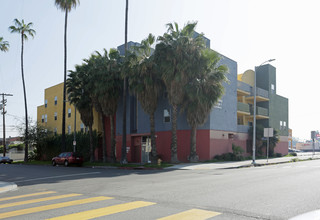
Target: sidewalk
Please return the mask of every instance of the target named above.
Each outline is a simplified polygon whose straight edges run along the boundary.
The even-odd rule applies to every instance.
[[[309,158],[316,159],[320,159],[320,153],[316,152],[314,156],[312,152],[307,152],[309,153],[299,153],[298,156],[294,157],[285,157],[275,158],[269,159],[267,162],[267,159],[257,159],[255,165],[252,164],[252,160],[240,161],[223,162],[207,163],[192,163],[178,164],[171,167],[165,168],[166,169],[171,169],[192,170],[205,170],[226,169],[231,169],[249,167],[259,166],[272,165],[291,162],[292,160],[296,158],[300,160],[308,160]]]
[[[3,193],[9,191],[15,190],[17,187],[18,186],[14,183],[10,182],[4,182],[0,181],[0,193]]]

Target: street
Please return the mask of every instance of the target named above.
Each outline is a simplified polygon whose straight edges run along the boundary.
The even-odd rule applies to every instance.
[[[133,170],[117,169],[39,166],[33,165],[16,165],[0,164],[0,181],[13,182],[18,185],[17,190],[0,194],[0,218],[21,219],[45,219],[64,216],[70,219],[78,218],[89,219],[85,216],[95,215],[93,218],[108,219],[182,219],[187,216],[191,219],[287,219],[301,214],[320,209],[320,188],[320,160],[308,161],[267,166],[236,169],[198,170]]]

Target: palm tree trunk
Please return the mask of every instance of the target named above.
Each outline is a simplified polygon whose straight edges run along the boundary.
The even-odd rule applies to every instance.
[[[126,119],[126,109],[127,85],[127,79],[128,78],[124,77],[124,81],[123,96],[123,123],[122,145],[121,163],[127,163],[126,158]],[[127,38],[128,20],[128,0],[126,0],[125,19],[125,57],[127,57]]]
[[[90,162],[94,162],[95,160],[94,152],[93,143],[93,138],[92,123],[89,127],[89,134],[90,150]]]
[[[62,151],[65,151],[66,147],[65,138],[65,134],[66,108],[66,84],[67,66],[67,24],[68,10],[66,7],[65,18],[65,25],[64,42],[64,77],[63,94],[63,103],[62,120]]]
[[[199,160],[199,158],[196,151],[196,140],[197,126],[195,125],[193,125],[191,129],[191,133],[190,138],[191,138],[190,145],[190,152],[189,161],[192,162],[198,162]]]
[[[112,114],[110,117],[109,115],[110,122],[111,138],[111,159],[114,164],[116,161],[116,157],[115,152],[116,146],[114,127],[114,117]]]
[[[102,124],[102,145],[103,161],[104,163],[107,162],[107,151],[106,142],[105,127],[105,121],[103,115],[103,113],[101,112],[98,114],[100,115],[100,119]]]
[[[171,146],[171,162],[173,163],[177,163],[179,162],[177,156],[177,136],[176,132],[177,128],[177,105],[172,105],[172,129]]]
[[[24,42],[23,36],[24,34],[22,31],[21,39],[22,39],[21,56],[21,70],[22,76],[23,90],[24,94],[25,112],[25,121],[26,125],[25,134],[25,151],[24,162],[28,162],[28,116],[27,105],[26,92],[24,76],[23,61]]]
[[[156,146],[155,131],[155,123],[154,114],[153,112],[150,116],[150,126],[151,142],[151,148],[152,146],[150,157],[152,163],[156,164],[157,162],[157,150]]]

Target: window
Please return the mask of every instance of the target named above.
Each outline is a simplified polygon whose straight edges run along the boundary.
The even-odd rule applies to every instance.
[[[271,84],[271,90],[273,90],[274,92],[275,88],[274,84]]]
[[[220,99],[219,99],[214,107],[214,108],[221,109],[222,109],[222,102],[224,102]]]
[[[168,109],[164,109],[164,122],[167,123],[171,122],[171,115],[169,110]]]
[[[42,115],[42,117],[41,122],[44,123],[45,119],[45,115]]]
[[[68,134],[71,134],[71,125],[69,125],[68,128]]]
[[[46,98],[45,103],[45,108],[47,108],[47,104],[48,102]]]
[[[286,128],[286,121],[283,121],[283,127]]]
[[[54,135],[57,135],[57,128],[54,128]]]
[[[280,121],[280,130],[282,130],[283,125],[283,121]]]
[[[71,116],[71,108],[69,108],[68,111],[68,118],[72,117]]]
[[[80,130],[83,134],[84,130],[84,124],[82,122],[80,125]]]
[[[54,115],[54,120],[57,120],[57,112],[55,112]]]
[[[45,114],[44,117],[44,122],[47,123],[47,114]]]
[[[55,96],[54,100],[54,104],[57,105],[57,96]]]

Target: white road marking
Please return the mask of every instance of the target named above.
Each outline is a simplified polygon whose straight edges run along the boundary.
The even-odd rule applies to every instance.
[[[28,182],[38,180],[53,179],[57,178],[70,177],[77,176],[88,175],[99,174],[102,172],[91,172],[89,173],[81,173],[66,175],[54,176],[46,177],[38,178],[23,180],[19,181],[15,181],[15,183]]]

